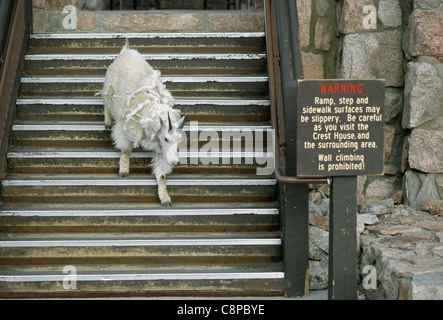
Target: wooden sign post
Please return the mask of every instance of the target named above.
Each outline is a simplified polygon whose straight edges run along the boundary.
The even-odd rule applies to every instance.
[[[385,84],[384,80],[298,80],[297,149],[297,175],[312,177],[332,177],[330,209],[329,248],[329,280],[328,295],[329,299],[357,299],[357,294],[356,200],[356,175],[383,174],[384,156],[384,106]]]

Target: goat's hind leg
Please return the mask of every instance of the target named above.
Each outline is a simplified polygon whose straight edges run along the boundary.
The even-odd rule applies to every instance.
[[[121,155],[119,165],[119,173],[120,177],[124,178],[128,177],[129,173],[130,157],[132,149],[124,149],[122,150],[121,151]]]
[[[114,142],[116,148],[121,150],[121,154],[119,164],[119,175],[124,178],[129,176],[130,157],[132,149],[132,146],[130,142],[127,138],[123,129],[123,125],[122,125],[121,121],[117,121],[114,126],[112,130],[111,136]]]
[[[105,128],[107,129],[111,129],[113,121],[112,115],[111,115],[110,111],[106,108],[104,110],[104,116]]]
[[[105,127],[106,129],[110,129],[112,126],[113,122],[113,118],[111,113],[108,108],[105,107],[104,110],[104,119]]]
[[[113,105],[113,101],[112,97],[114,93],[114,91],[112,87],[111,88],[107,87],[107,89],[106,94],[102,92],[105,91],[105,87],[101,93],[101,94],[103,98],[104,108],[104,121],[106,129],[110,129],[111,128],[113,123],[113,119],[112,114],[110,110],[112,109]]]

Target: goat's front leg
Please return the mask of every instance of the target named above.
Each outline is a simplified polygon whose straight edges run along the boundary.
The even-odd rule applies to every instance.
[[[166,183],[165,179],[165,175],[161,174],[163,175],[156,176],[156,178],[158,186],[158,195],[160,200],[163,207],[170,207],[172,206],[172,202],[170,197],[167,191]]]
[[[158,186],[158,195],[161,202],[162,206],[167,207],[171,207],[172,203],[171,199],[167,191],[166,184],[166,175],[172,171],[171,167],[166,160],[161,152],[161,150],[157,150],[154,154],[152,165],[153,172],[156,178]]]
[[[121,154],[119,166],[119,173],[120,177],[124,178],[128,177],[129,173],[130,157],[132,149],[123,149],[122,151],[121,149]]]

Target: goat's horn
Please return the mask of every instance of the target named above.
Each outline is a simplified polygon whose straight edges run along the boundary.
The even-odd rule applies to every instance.
[[[168,112],[168,124],[169,126],[168,131],[172,130],[173,127],[171,121],[169,114]]]
[[[181,122],[179,126],[179,129],[183,129],[183,127],[184,127],[187,115],[187,114],[186,112],[180,121],[181,121]]]

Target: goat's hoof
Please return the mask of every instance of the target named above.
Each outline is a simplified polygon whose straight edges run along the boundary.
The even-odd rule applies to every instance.
[[[162,206],[166,208],[171,207],[172,207],[172,202],[168,201],[169,202],[164,202],[163,201]]]
[[[127,178],[129,174],[130,173],[124,172],[123,172],[119,174],[120,176],[120,178]]]
[[[105,125],[105,129],[107,130],[111,130],[112,126],[113,125]]]

